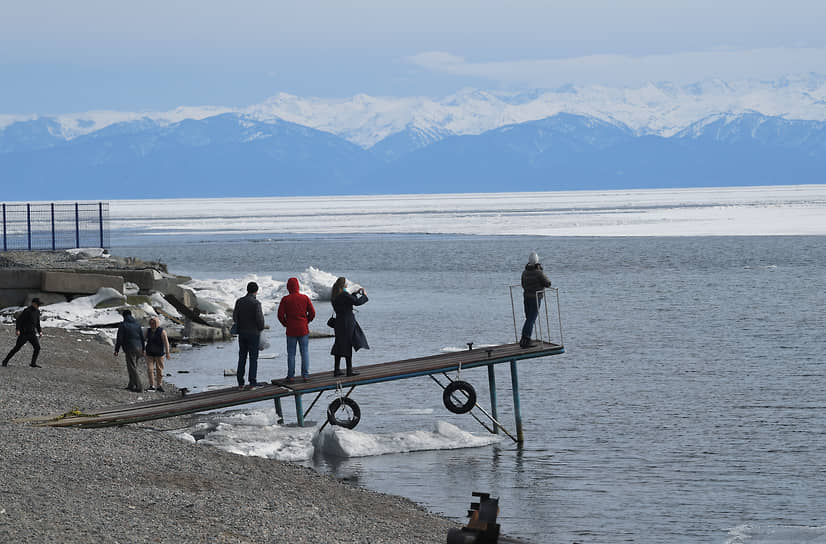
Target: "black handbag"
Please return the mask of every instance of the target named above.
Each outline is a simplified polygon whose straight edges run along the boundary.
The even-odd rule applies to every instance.
[[[337,316],[333,315],[327,320],[327,326],[331,328],[335,328],[336,321],[336,317]]]

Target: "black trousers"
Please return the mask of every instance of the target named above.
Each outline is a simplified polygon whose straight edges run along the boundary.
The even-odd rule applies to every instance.
[[[26,342],[30,342],[33,347],[32,359],[30,364],[35,365],[40,351],[40,345],[38,337],[36,333],[32,334],[20,334],[17,338],[17,342],[10,352],[7,355],[3,361],[4,365],[21,349]]]

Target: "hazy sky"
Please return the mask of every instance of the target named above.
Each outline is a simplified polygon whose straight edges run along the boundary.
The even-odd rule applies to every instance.
[[[573,84],[637,85],[647,80],[689,82],[708,77],[731,79],[746,77],[771,78],[790,73],[826,71],[826,2],[819,0],[588,0],[554,1],[418,0],[414,2],[374,1],[280,1],[146,0],[131,2],[88,0],[0,0],[0,114],[50,114],[102,109],[138,111],[170,109],[182,105],[246,106],[283,91],[304,96],[347,97],[357,93],[391,96],[425,95],[439,98],[464,87],[519,90]]]

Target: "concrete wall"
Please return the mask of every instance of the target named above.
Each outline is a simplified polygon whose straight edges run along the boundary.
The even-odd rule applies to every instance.
[[[43,279],[43,272],[39,270],[8,268],[10,269],[0,269],[0,289],[29,289],[40,290]]]
[[[152,290],[154,282],[159,275],[153,269],[136,270],[102,269],[100,270],[72,270],[67,272],[82,274],[101,275],[119,277],[126,281],[136,284],[142,293],[146,293]]]
[[[0,289],[0,308],[4,308],[16,306],[22,306],[30,292],[29,290],[23,289]]]
[[[73,273],[45,271],[43,275],[42,291],[72,294],[94,294],[102,287],[111,287],[123,294],[124,288],[124,279],[120,276],[112,276],[100,274],[77,274]]]

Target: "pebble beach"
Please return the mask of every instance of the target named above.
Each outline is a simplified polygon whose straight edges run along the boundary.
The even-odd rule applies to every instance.
[[[443,543],[449,528],[462,524],[430,513],[407,499],[368,491],[287,462],[237,455],[180,440],[163,431],[188,425],[183,417],[110,428],[88,429],[42,427],[19,421],[29,417],[63,414],[75,409],[89,414],[98,408],[181,394],[169,383],[165,393],[134,393],[124,390],[127,380],[123,354],[114,358],[111,346],[76,331],[44,328],[39,364],[42,368],[29,368],[31,346],[25,346],[0,373],[0,542],[125,543],[202,543]],[[0,329],[0,351],[4,356],[15,342],[14,326],[2,325]]]

